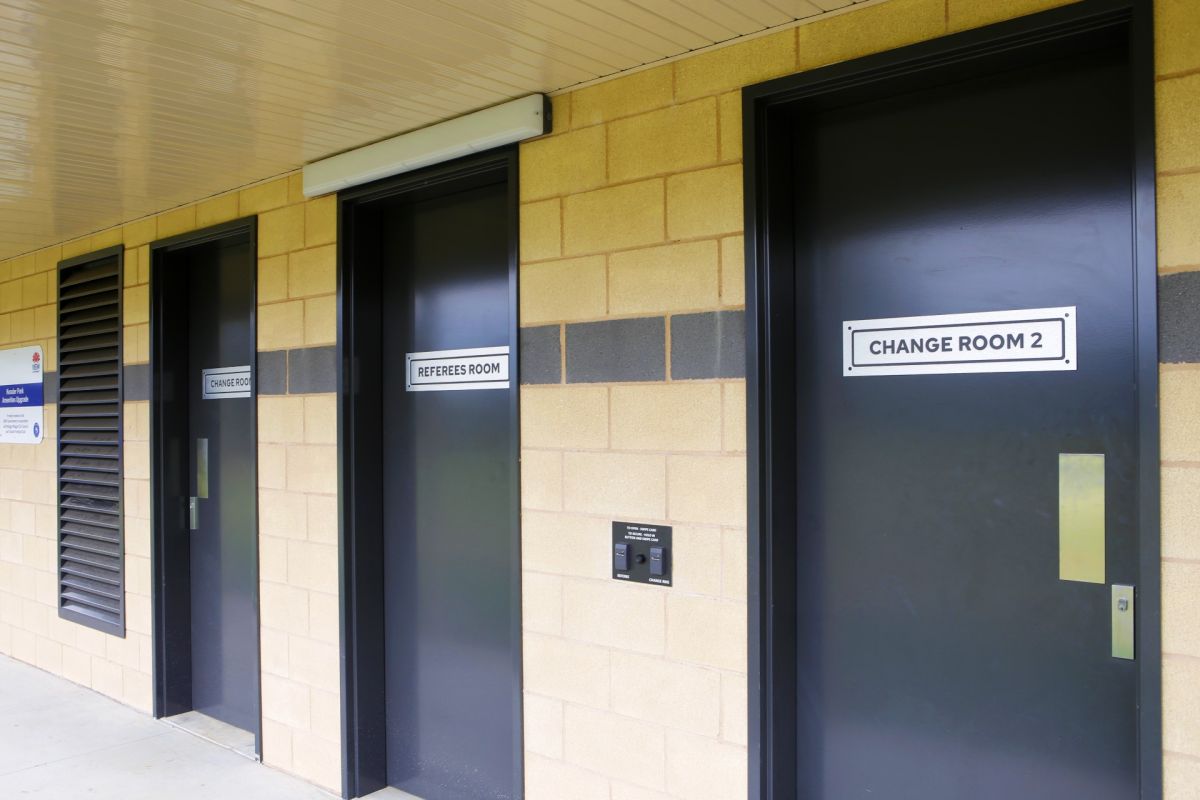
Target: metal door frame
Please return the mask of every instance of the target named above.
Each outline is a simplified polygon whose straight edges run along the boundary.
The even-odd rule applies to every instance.
[[[386,664],[384,649],[382,534],[379,475],[381,464],[372,463],[363,442],[378,436],[370,421],[381,413],[360,391],[378,365],[378,351],[372,352],[371,338],[379,339],[378,328],[370,330],[370,314],[356,312],[356,255],[359,251],[358,230],[372,230],[371,207],[376,201],[449,192],[482,179],[500,176],[506,182],[509,238],[508,271],[510,312],[510,375],[519,385],[510,393],[511,457],[513,465],[520,465],[519,377],[520,373],[518,271],[518,149],[513,145],[349,190],[338,194],[338,261],[337,296],[339,565],[340,615],[342,666],[342,793],[347,798],[362,796],[386,787],[386,760]],[[521,727],[522,687],[520,528],[520,484],[518,468],[511,499],[513,539],[511,556],[513,597],[512,635],[516,646],[511,678],[517,723]],[[522,730],[518,729],[513,755],[517,786],[523,785]]]
[[[1151,0],[1086,0],[1066,7],[747,87],[743,92],[745,223],[746,232],[749,620],[749,797],[753,800],[795,799],[796,707],[796,521],[788,503],[799,472],[793,421],[797,380],[794,349],[794,221],[789,217],[791,169],[785,146],[796,123],[782,112],[904,88],[922,88],[943,80],[948,70],[957,76],[989,73],[1018,64],[1042,48],[1065,48],[1089,34],[1114,30],[1127,36],[1132,81],[1129,123],[1133,134],[1134,282],[1139,476],[1138,721],[1140,798],[1150,800],[1162,798],[1160,519],[1153,21]]]
[[[250,246],[250,264],[253,271],[251,329],[257,331],[257,217],[249,217],[159,240],[150,244],[150,468],[153,635],[153,717],[162,718],[191,710],[190,534],[186,526],[185,510],[168,502],[168,497],[188,495],[166,485],[167,466],[172,456],[167,452],[169,438],[190,424],[186,413],[180,414],[169,401],[167,370],[189,363],[188,336],[169,329],[167,322],[176,308],[188,305],[186,294],[167,286],[162,276],[170,256],[198,245],[235,237],[247,236]],[[255,547],[252,552],[254,581],[253,598],[256,631],[255,651],[257,696],[255,754],[262,759],[261,635],[258,506],[256,500],[254,512]],[[257,388],[254,415],[254,482],[257,487]]]

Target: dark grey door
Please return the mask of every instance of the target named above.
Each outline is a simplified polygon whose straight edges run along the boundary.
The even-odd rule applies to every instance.
[[[195,508],[191,515],[190,562],[192,708],[250,732],[257,732],[259,724],[259,657],[256,560],[257,530],[255,471],[255,398],[241,395],[239,372],[211,383],[206,394],[203,377],[206,370],[248,367],[255,364],[254,295],[255,264],[249,242],[242,238],[190,247],[187,256],[189,312],[189,427],[190,491]]]
[[[797,355],[798,779],[801,798],[920,800],[1131,800],[1137,796],[1137,663],[1110,656],[1110,584],[1136,582],[1138,530],[1132,235],[1132,180],[1129,75],[1123,52],[1102,51],[817,113],[797,122]],[[1068,306],[1078,308],[1078,369],[1073,371],[844,377],[842,328],[844,321]],[[1102,583],[1059,579],[1059,455],[1104,454],[1106,570]]]
[[[520,703],[518,665],[519,638],[513,623],[519,608],[513,566],[517,540],[515,424],[515,374],[510,388],[455,391],[406,391],[406,354],[507,345],[514,327],[510,261],[508,184],[502,182],[432,198],[394,203],[382,210],[382,442],[388,783],[427,800],[488,800],[519,797]]]

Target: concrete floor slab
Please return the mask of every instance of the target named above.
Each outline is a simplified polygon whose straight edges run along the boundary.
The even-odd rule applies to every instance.
[[[31,666],[0,656],[0,797],[46,800],[163,800],[228,800],[329,800],[334,796],[301,780],[272,769],[172,725],[152,719],[124,705]]]

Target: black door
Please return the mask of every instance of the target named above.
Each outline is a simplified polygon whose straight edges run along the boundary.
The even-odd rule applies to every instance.
[[[476,800],[520,797],[520,779],[515,756],[521,745],[519,685],[515,670],[520,645],[512,622],[519,609],[513,565],[516,539],[515,385],[481,384],[476,388],[444,391],[409,391],[408,354],[508,346],[515,325],[510,280],[509,184],[494,181],[486,185],[390,201],[380,212],[382,368],[382,523],[383,531],[387,781],[426,800]]]
[[[254,306],[254,258],[247,236],[201,244],[186,250],[188,321],[188,404],[191,639],[191,708],[253,733],[259,729],[259,660],[256,551],[257,545],[255,409],[252,376],[255,353]]]
[[[1110,584],[1133,584],[1137,574],[1137,455],[1130,81],[1124,49],[1114,47],[1060,59],[808,114],[795,121],[797,482],[797,779],[801,798],[920,800],[1130,800],[1137,797],[1137,663],[1111,656]],[[845,321],[1076,306],[1078,369],[1042,372],[844,376],[842,331]],[[1099,583],[1059,579],[1059,454],[1104,455],[1106,566]]]

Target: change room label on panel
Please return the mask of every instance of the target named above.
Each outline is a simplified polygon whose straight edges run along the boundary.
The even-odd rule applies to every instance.
[[[238,398],[247,398],[252,397],[253,386],[251,369],[250,365],[208,369],[202,370],[202,394],[204,400]]]
[[[33,346],[0,350],[0,443],[35,444],[42,442],[44,429],[44,389],[43,385],[44,363],[41,346]]]
[[[843,323],[843,375],[848,377],[863,376],[1076,370],[1076,307],[1067,307],[847,321]]]
[[[406,354],[406,385],[408,391],[430,391],[504,389],[509,389],[509,347],[493,347],[421,352]]]

